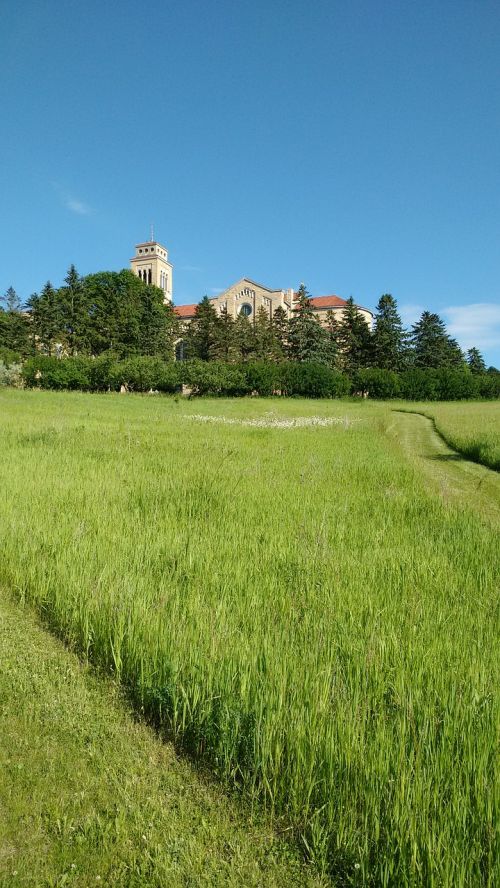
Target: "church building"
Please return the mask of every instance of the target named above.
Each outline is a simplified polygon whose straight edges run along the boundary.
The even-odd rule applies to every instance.
[[[283,308],[288,318],[298,309],[298,293],[292,289],[273,289],[244,277],[210,300],[218,313],[227,312],[233,319],[242,314],[250,320],[254,319],[260,309],[264,308],[271,318],[278,307]],[[153,284],[164,291],[164,303],[173,303],[173,267],[168,258],[168,250],[159,242],[152,240],[135,246],[135,256],[131,260],[131,270],[146,283]],[[325,296],[311,297],[311,301],[315,315],[322,324],[326,324],[329,311],[340,319],[347,301],[336,295]],[[188,323],[194,318],[197,304],[176,306],[174,309],[179,318]],[[357,305],[359,312],[371,328],[374,315],[369,309]]]

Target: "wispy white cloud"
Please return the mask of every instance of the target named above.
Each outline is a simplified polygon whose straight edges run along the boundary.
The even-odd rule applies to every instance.
[[[63,206],[71,212],[78,215],[84,216],[92,214],[92,209],[88,204],[77,197],[60,183],[56,181],[52,181],[51,184],[55,191],[56,191]]]
[[[208,287],[208,292],[215,294],[218,294],[224,291],[224,288],[220,287],[210,287],[209,289]]]
[[[90,207],[85,203],[71,196],[67,195],[64,200],[65,206],[71,211],[79,215],[89,215],[92,211]]]
[[[482,350],[500,348],[500,304],[492,303],[472,303],[467,305],[457,306],[449,306],[442,309],[440,313],[446,323],[449,334],[457,340],[464,350],[475,346]]]

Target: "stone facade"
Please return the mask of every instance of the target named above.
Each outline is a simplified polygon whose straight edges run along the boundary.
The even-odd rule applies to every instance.
[[[276,308],[281,307],[285,310],[287,317],[291,318],[298,307],[298,293],[292,289],[284,290],[273,290],[257,283],[244,277],[210,301],[219,314],[226,310],[233,319],[242,313],[251,320],[255,318],[260,308],[264,307],[271,318]],[[316,316],[323,325],[327,325],[328,313],[332,312],[340,320],[347,301],[336,295],[311,297],[313,309]],[[177,306],[175,310],[179,317],[188,322],[195,316],[196,304]],[[372,327],[373,315],[371,311],[358,305],[358,311]]]
[[[210,300],[218,313],[226,311],[233,319],[242,314],[250,320],[254,320],[260,308],[264,308],[271,318],[278,307],[282,307],[290,319],[298,307],[298,293],[292,289],[272,289],[247,278],[241,279]],[[172,303],[173,295],[173,265],[169,262],[167,249],[157,241],[152,241],[136,244],[135,255],[130,261],[132,271],[147,283],[151,283],[163,290],[165,303]],[[345,300],[336,295],[311,297],[313,309],[319,321],[326,326],[329,311],[340,320],[346,304]],[[196,303],[174,307],[176,314],[188,324],[195,315]],[[372,311],[358,305],[358,311],[371,327],[373,320]]]

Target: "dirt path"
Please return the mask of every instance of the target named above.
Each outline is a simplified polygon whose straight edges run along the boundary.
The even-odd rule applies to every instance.
[[[448,446],[434,428],[433,421],[420,414],[398,411],[393,411],[391,415],[391,423],[388,431],[396,434],[401,447],[433,486],[437,487],[444,500],[455,503],[462,502],[500,526],[500,474],[478,464],[469,461]]]

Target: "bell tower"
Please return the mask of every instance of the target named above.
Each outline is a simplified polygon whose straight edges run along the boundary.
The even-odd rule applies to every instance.
[[[154,285],[164,291],[164,303],[171,303],[173,291],[173,266],[168,260],[168,252],[166,248],[152,238],[150,241],[137,244],[135,248],[135,255],[130,261],[132,271],[146,283]]]

